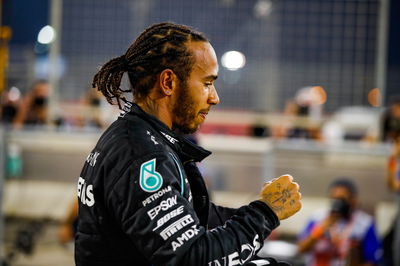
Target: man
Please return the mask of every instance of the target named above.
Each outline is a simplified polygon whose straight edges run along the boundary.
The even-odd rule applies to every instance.
[[[21,129],[24,125],[31,126],[40,126],[46,124],[47,120],[48,112],[48,107],[47,102],[50,90],[49,83],[45,80],[37,80],[32,86],[25,97],[24,97],[13,122],[13,127],[16,129]]]
[[[195,164],[211,154],[188,141],[177,132],[190,133],[195,132],[206,117],[212,106],[220,103],[214,84],[218,74],[218,65],[215,53],[209,41],[200,33],[186,26],[169,23],[162,23],[151,26],[143,32],[124,55],[113,59],[106,63],[94,77],[94,86],[103,93],[110,103],[126,102],[120,117],[105,132],[87,159],[78,182],[79,212],[79,223],[76,238],[75,260],[77,265],[114,265],[243,265],[252,259],[263,244],[263,240],[279,225],[279,220],[289,217],[301,208],[299,188],[287,174],[266,184],[261,190],[260,199],[238,209],[221,208],[210,203],[204,182]],[[124,72],[128,72],[134,103],[127,102],[120,84]]]
[[[355,185],[348,179],[336,179],[330,186],[330,197],[332,201],[330,210],[322,210],[316,213],[300,236],[299,247],[300,252],[308,252],[308,261],[307,265],[315,265],[319,266],[332,265],[377,265],[381,256],[381,250],[380,243],[378,239],[372,217],[365,213],[357,209],[356,199],[357,191]]]
[[[398,137],[400,130],[400,96],[395,96],[389,101],[391,101],[390,105],[387,109],[383,114],[382,119],[382,140],[385,141],[391,142],[395,142],[397,137]]]

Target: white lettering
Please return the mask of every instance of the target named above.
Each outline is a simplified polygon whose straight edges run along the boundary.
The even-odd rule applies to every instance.
[[[143,201],[142,202],[143,206],[145,206],[150,203],[157,199],[166,193],[172,190],[173,189],[169,186],[167,187],[162,189],[151,195]]]
[[[157,227],[152,230],[154,231],[161,227],[162,226],[171,219],[183,213],[184,207],[185,206],[181,206],[178,208],[173,210],[169,213],[160,218],[157,222]]]
[[[178,140],[163,132],[161,132],[172,144],[176,144],[174,143],[178,142]]]
[[[200,230],[199,229],[198,230],[196,225],[193,225],[192,228],[191,228],[186,231],[179,237],[171,243],[174,252],[176,249],[183,245],[184,242],[186,242],[192,238],[199,233]]]
[[[127,114],[126,113],[130,112],[132,105],[132,103],[128,102],[126,102],[123,107],[121,113],[120,111],[119,117],[123,117]]]
[[[77,192],[78,198],[80,198],[82,187],[85,182],[85,180],[81,177],[79,177],[78,182],[77,188]]]
[[[86,183],[85,183],[81,192],[81,196],[80,198],[82,203],[85,204],[86,204],[86,195],[85,197],[86,189]]]
[[[242,265],[242,263],[237,259],[239,259],[239,255],[238,252],[235,252],[229,255],[228,256],[228,264],[229,266]]]
[[[93,185],[87,185],[85,179],[84,179],[81,177],[79,177],[78,182],[77,189],[77,193],[79,200],[80,198],[81,203],[90,207],[94,205],[95,203],[95,201],[93,191]]]
[[[252,258],[261,247],[261,242],[259,241],[259,237],[257,234],[254,239],[252,244],[247,243],[247,244],[242,244],[240,254],[236,251],[232,253],[227,256],[222,258],[219,260],[214,260],[209,262],[208,265],[211,266],[219,266],[223,265],[230,266],[242,265],[246,264],[246,262]],[[224,263],[227,262],[227,265]]]
[[[193,199],[191,190],[189,190],[189,194],[188,199],[189,202],[192,202],[192,198]]]
[[[194,221],[190,214],[188,214],[172,224],[163,230],[160,234],[161,237],[165,240],[166,240],[177,232],[179,231],[188,225],[194,222]]]
[[[147,212],[151,220],[153,220],[158,214],[161,210],[164,211],[168,210],[168,209],[177,204],[177,197],[176,195],[173,197],[171,197],[165,200],[161,201],[160,205],[157,206]]]
[[[93,206],[95,202],[94,200],[93,189],[93,185],[88,185],[86,190],[86,194],[87,198],[86,201],[86,205],[90,206],[89,207]]]
[[[90,166],[94,167],[96,163],[97,159],[97,158],[100,154],[99,152],[95,152],[93,153],[94,152],[90,153],[86,159],[86,161]]]

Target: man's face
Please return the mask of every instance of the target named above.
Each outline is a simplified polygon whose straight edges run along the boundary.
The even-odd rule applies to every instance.
[[[333,187],[330,192],[330,197],[333,199],[340,199],[344,200],[349,204],[352,209],[354,208],[356,203],[356,199],[346,187],[342,186],[335,186],[337,187]]]
[[[215,105],[219,103],[219,98],[213,83],[217,77],[218,71],[218,64],[214,49],[212,47],[208,42],[193,42],[187,45],[194,57],[194,63],[190,74],[186,81],[182,82],[177,89],[177,97],[173,109],[174,116],[173,125],[173,129],[177,129],[183,133],[194,133],[204,121],[212,105]]]

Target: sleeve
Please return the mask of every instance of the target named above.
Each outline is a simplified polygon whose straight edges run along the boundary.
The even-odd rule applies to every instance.
[[[263,245],[263,241],[279,223],[277,216],[267,205],[260,201],[256,201],[240,208],[224,225],[209,231],[199,224],[199,220],[190,202],[183,196],[182,185],[184,181],[183,171],[171,154],[161,153],[156,153],[145,156],[134,162],[124,172],[109,194],[107,201],[108,207],[124,232],[131,240],[143,256],[153,265],[241,265],[250,260]]]
[[[208,225],[210,230],[211,229],[216,227],[221,226],[229,219],[234,215],[236,214],[237,210],[238,209],[218,206],[213,203],[210,203],[209,208]]]
[[[205,183],[201,173],[195,163],[191,162],[192,163],[186,163],[184,167],[186,173],[188,177],[189,183],[191,184],[192,190],[193,198],[202,198],[196,201],[202,202],[206,203],[206,216],[209,218],[205,221],[208,225],[208,230],[222,225],[236,213],[237,209],[218,206],[210,202],[204,202],[204,198],[208,199],[208,195],[204,195],[207,191]],[[196,213],[203,213],[203,206],[195,206]]]
[[[365,236],[362,242],[362,250],[364,259],[366,262],[370,262],[377,263],[381,261],[382,255],[382,250],[380,241],[377,235],[375,227],[373,223],[372,223],[370,227],[369,227]]]

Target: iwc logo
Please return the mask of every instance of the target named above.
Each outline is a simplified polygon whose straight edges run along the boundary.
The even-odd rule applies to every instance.
[[[155,158],[153,159],[143,163],[141,166],[140,171],[140,180],[139,182],[142,189],[147,192],[154,192],[160,189],[163,183],[163,179],[161,175],[157,172],[156,171],[156,160]]]

